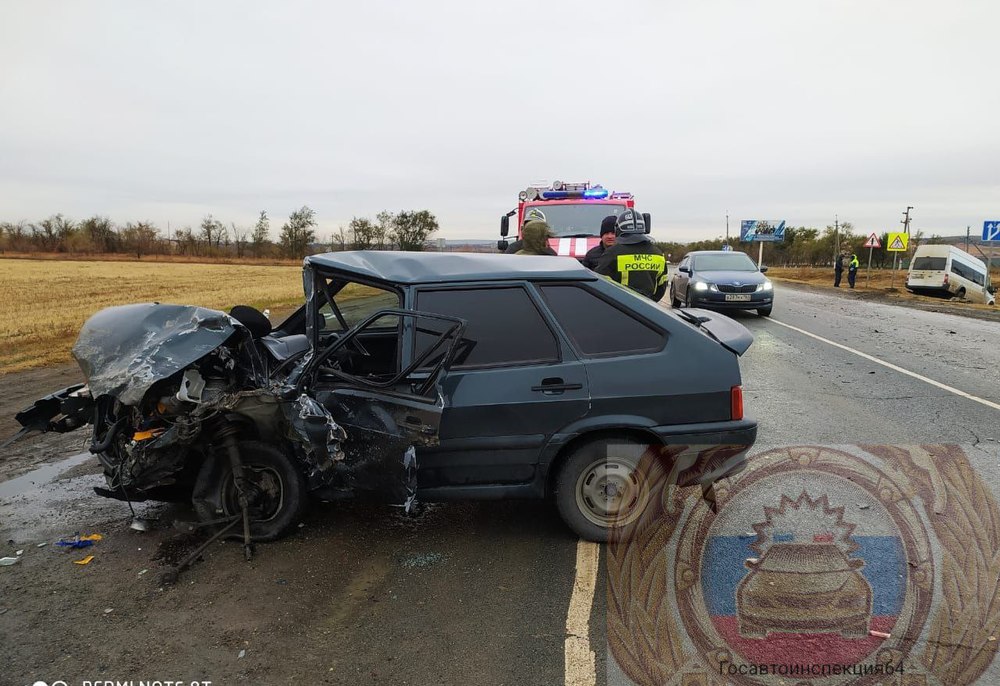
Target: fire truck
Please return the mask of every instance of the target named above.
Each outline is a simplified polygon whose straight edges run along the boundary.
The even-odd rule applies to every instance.
[[[527,217],[540,215],[549,226],[553,235],[548,244],[559,256],[571,256],[582,260],[588,251],[600,242],[599,230],[603,219],[609,215],[618,216],[627,208],[634,208],[634,198],[631,193],[610,191],[600,185],[593,185],[589,183],[567,183],[556,181],[549,185],[543,184],[532,185],[519,193],[517,207],[501,217],[500,238],[497,245],[499,251],[505,252],[509,246],[510,219],[516,216],[516,233],[519,241],[522,237],[521,229]],[[650,232],[650,214],[644,213],[646,232]]]

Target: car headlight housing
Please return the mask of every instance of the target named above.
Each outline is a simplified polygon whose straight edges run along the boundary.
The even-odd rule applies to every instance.
[[[773,286],[770,281],[766,281],[762,284],[758,285],[757,290],[758,292],[763,291],[769,291],[773,290]]]
[[[694,285],[694,290],[702,292],[707,291],[709,287],[707,283],[703,282],[696,282]]]

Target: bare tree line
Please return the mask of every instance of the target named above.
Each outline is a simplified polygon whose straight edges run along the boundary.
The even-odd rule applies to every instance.
[[[378,213],[374,221],[364,217],[354,217],[347,227],[340,226],[326,242],[318,239],[315,211],[305,205],[291,213],[279,230],[277,240],[271,240],[270,219],[266,211],[262,211],[252,227],[224,222],[210,214],[204,217],[198,226],[164,230],[148,220],[118,224],[99,214],[77,222],[59,213],[37,222],[17,221],[0,221],[0,252],[33,253],[64,253],[70,255],[110,254],[130,254],[140,258],[145,255],[178,255],[198,257],[234,257],[239,258],[300,257],[313,252],[352,249],[383,249],[422,250],[430,237],[439,228],[435,216],[427,210]]]

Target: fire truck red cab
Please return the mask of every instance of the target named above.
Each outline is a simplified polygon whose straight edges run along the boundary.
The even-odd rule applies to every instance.
[[[516,217],[516,231],[518,240],[522,239],[522,227],[526,218],[540,214],[549,226],[553,235],[548,244],[559,256],[571,256],[582,260],[588,251],[600,242],[600,227],[603,219],[609,215],[617,217],[627,208],[634,208],[634,199],[631,193],[610,191],[598,185],[588,183],[565,183],[557,181],[550,185],[540,184],[531,186],[520,192],[517,207],[501,217],[501,238],[498,242],[498,249],[502,252],[507,251],[511,217]],[[643,214],[646,224],[646,233],[650,231],[650,215]]]

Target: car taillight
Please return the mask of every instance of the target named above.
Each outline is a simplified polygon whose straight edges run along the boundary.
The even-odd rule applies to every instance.
[[[731,420],[743,420],[743,395],[741,386],[736,386],[731,387]]]

